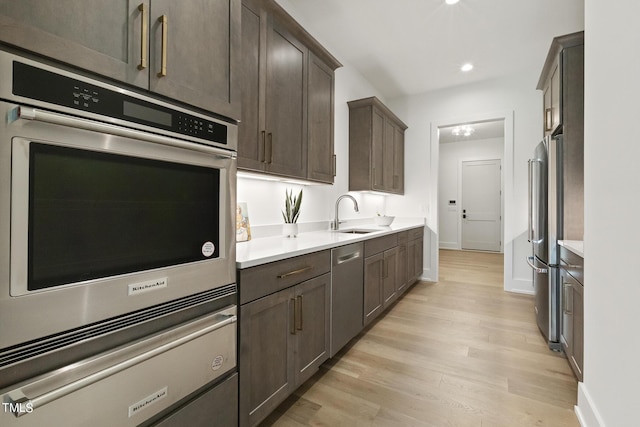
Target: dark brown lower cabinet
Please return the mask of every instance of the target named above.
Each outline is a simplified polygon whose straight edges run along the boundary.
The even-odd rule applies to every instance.
[[[423,246],[424,244],[423,229],[418,229],[410,230],[409,240],[407,244],[407,258],[409,283],[413,283],[421,277],[423,273]]]
[[[560,268],[560,274],[563,296],[561,340],[562,346],[571,367],[579,381],[583,381],[583,357],[584,351],[583,347],[584,321],[584,286],[564,268]]]
[[[327,273],[248,303],[241,306],[240,313],[240,426],[253,426],[258,424],[301,384],[314,374],[322,363],[329,358],[330,304],[330,274]]]

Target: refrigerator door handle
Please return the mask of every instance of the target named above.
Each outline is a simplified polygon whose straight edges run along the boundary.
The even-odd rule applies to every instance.
[[[548,268],[544,268],[536,267],[534,264],[534,257],[532,256],[528,257],[527,258],[527,262],[532,269],[536,272],[541,274],[545,274],[548,273]]]

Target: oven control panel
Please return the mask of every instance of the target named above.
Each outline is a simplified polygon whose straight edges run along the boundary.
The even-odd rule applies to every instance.
[[[202,140],[227,145],[229,125],[217,120],[212,120],[178,109],[152,102],[151,98],[143,99],[105,87],[83,81],[17,61],[13,61],[13,94],[19,96],[103,116],[105,121],[111,122],[115,119],[139,124]]]

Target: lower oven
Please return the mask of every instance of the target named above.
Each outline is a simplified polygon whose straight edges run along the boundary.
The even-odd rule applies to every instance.
[[[122,418],[104,418],[105,425],[136,425],[212,386],[220,374],[235,371],[235,323],[215,330],[221,316],[235,316],[235,232],[237,123],[199,110],[193,110],[35,59],[0,50],[0,228],[0,394],[3,398],[0,425],[36,425],[39,418],[53,420],[63,407],[71,410],[68,419],[56,425],[99,425],[103,418],[102,407],[134,407],[155,394],[167,394],[145,409]],[[34,411],[27,413],[21,416],[22,402]],[[225,361],[219,368],[209,358]],[[83,417],[94,414],[90,423]],[[217,339],[223,329],[225,338]]]

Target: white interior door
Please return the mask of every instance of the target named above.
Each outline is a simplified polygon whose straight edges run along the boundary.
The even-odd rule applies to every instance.
[[[462,161],[462,206],[461,245],[462,249],[493,251],[501,252],[501,160]]]

